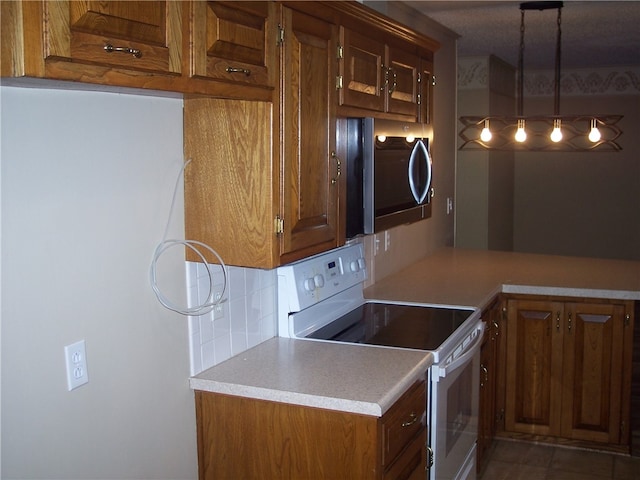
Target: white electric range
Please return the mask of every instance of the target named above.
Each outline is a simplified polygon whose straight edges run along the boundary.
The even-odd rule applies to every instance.
[[[428,449],[431,453],[431,466],[427,475],[430,480],[475,479],[480,363],[479,355],[483,331],[479,310],[469,307],[367,300],[363,294],[363,286],[367,273],[362,244],[357,243],[278,268],[278,314],[279,336],[318,341],[357,343],[380,347],[417,349],[433,352],[434,363],[427,373],[429,388],[427,404]]]

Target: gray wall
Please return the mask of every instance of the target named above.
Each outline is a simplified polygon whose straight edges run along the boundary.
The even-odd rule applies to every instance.
[[[456,43],[457,35],[429,18],[422,15],[407,5],[397,2],[373,1],[365,4],[402,23],[440,42],[441,46],[434,56],[434,73],[438,79],[434,91],[434,110],[433,115],[434,137],[430,146],[433,160],[435,196],[432,200],[432,218],[423,221],[396,227],[387,231],[391,238],[391,248],[386,252],[381,250],[374,257],[375,235],[370,235],[365,238],[365,246],[368,258],[372,259],[372,263],[369,267],[370,274],[367,285],[405,268],[416,260],[444,246],[453,246],[454,238],[454,212],[447,213],[447,197],[455,203],[456,147],[457,135],[455,110],[456,100]],[[385,234],[379,234],[380,239]]]
[[[587,71],[569,70],[563,74],[560,114],[612,114],[625,116],[619,124],[624,133],[618,140],[623,149],[618,152],[489,152],[464,150],[458,152],[456,242],[457,247],[519,251],[523,252],[636,260],[640,259],[640,166],[638,159],[640,139],[637,133],[640,126],[640,87],[637,82],[640,69],[636,66],[627,68],[595,68]],[[503,111],[493,111],[490,99],[495,96],[487,82],[496,78],[476,66],[480,62],[471,57],[459,60],[458,91],[458,115],[510,114],[508,107]],[[552,71],[539,71],[525,75],[524,115],[547,115],[553,112]],[[511,247],[506,236],[510,230],[512,234]],[[505,71],[512,79],[514,74]]]
[[[189,359],[186,319],[161,307],[149,286],[148,271],[152,254],[164,231],[176,177],[183,162],[182,141],[182,100],[108,93],[1,87],[1,105],[2,351],[2,478],[80,479],[95,478],[130,479],[191,479],[197,476],[195,420],[193,395],[188,385]],[[85,339],[90,383],[67,392],[63,346]],[[176,302],[185,299],[185,264],[181,249],[161,261],[160,285]],[[180,190],[169,235],[183,238],[183,197]]]
[[[520,153],[516,155],[514,210],[514,247],[516,251],[635,260],[640,260],[640,138],[640,90],[634,95],[606,95],[566,96],[561,98],[561,112],[581,114],[585,113],[620,114],[625,115],[620,123],[623,133],[619,140],[623,150],[619,152],[555,153],[540,154]],[[540,101],[525,102],[525,111],[534,114],[550,104]]]
[[[513,197],[514,193],[514,152],[480,150],[458,150],[456,176],[456,197],[457,201],[455,243],[455,247],[511,251],[513,247],[514,225]],[[469,57],[458,59],[458,116],[466,116],[513,115],[515,110],[514,85],[515,69],[493,55],[488,57]],[[458,139],[460,145],[463,140]]]

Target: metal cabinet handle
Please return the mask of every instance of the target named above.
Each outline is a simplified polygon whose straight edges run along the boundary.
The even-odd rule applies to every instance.
[[[242,68],[230,67],[229,65],[226,69],[226,72],[229,73],[242,73],[246,75],[246,76],[250,76],[251,74],[251,70]]]
[[[387,87],[389,83],[389,70],[391,69],[387,68],[384,64],[380,66],[382,67],[381,68],[384,73],[384,83],[380,88],[380,92],[384,91]]]
[[[397,86],[397,71],[396,73],[395,69],[389,69],[392,73],[393,80],[390,87],[389,88],[389,95],[391,95],[395,90]]]
[[[572,324],[572,316],[571,311],[568,316],[568,329],[569,333],[571,332]]]
[[[404,427],[408,427],[414,424],[418,421],[418,419],[417,415],[413,412],[411,412],[409,416],[409,420],[402,423],[401,425],[404,429]]]
[[[480,367],[483,374],[484,374],[484,378],[481,379],[480,386],[482,388],[487,384],[489,379],[488,376],[488,370],[486,366],[485,365],[481,365]]]
[[[142,53],[139,49],[135,49],[127,47],[115,47],[111,44],[107,43],[104,47],[104,50],[108,53],[116,52],[120,52],[130,54],[134,57],[138,58],[142,57]]]
[[[336,177],[332,179],[331,180],[331,184],[334,185],[337,183],[338,179],[341,175],[341,161],[339,157],[337,155],[335,151],[332,151],[331,154],[332,159],[334,159],[336,163]]]
[[[559,333],[560,329],[560,313],[558,310],[556,318],[556,328]]]
[[[494,336],[493,334],[492,339],[493,340],[499,336],[499,326],[498,322],[494,321],[492,323]]]

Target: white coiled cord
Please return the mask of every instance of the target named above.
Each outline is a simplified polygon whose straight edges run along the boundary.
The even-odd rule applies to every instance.
[[[209,246],[201,242],[193,240],[186,240],[166,239],[170,225],[175,203],[180,179],[191,160],[189,159],[182,167],[177,177],[167,223],[162,240],[155,249],[150,268],[150,280],[151,286],[157,298],[162,305],[168,309],[183,315],[193,315],[197,316],[209,313],[220,303],[224,301],[224,294],[226,290],[228,281],[228,274],[227,267],[218,253]],[[192,307],[185,307],[179,306],[170,301],[160,290],[157,283],[157,265],[159,257],[167,250],[175,246],[183,246],[189,248],[200,258],[206,269],[209,281],[209,290],[208,295],[204,302]],[[213,273],[210,265],[203,254],[197,247],[204,248],[216,257],[219,263],[223,276],[223,287],[218,298],[215,298]]]

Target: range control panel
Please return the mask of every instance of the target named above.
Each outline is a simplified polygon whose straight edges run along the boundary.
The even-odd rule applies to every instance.
[[[355,244],[344,247],[278,268],[278,286],[280,301],[289,304],[289,312],[298,312],[321,301],[364,281],[366,277],[366,266],[362,244]]]

